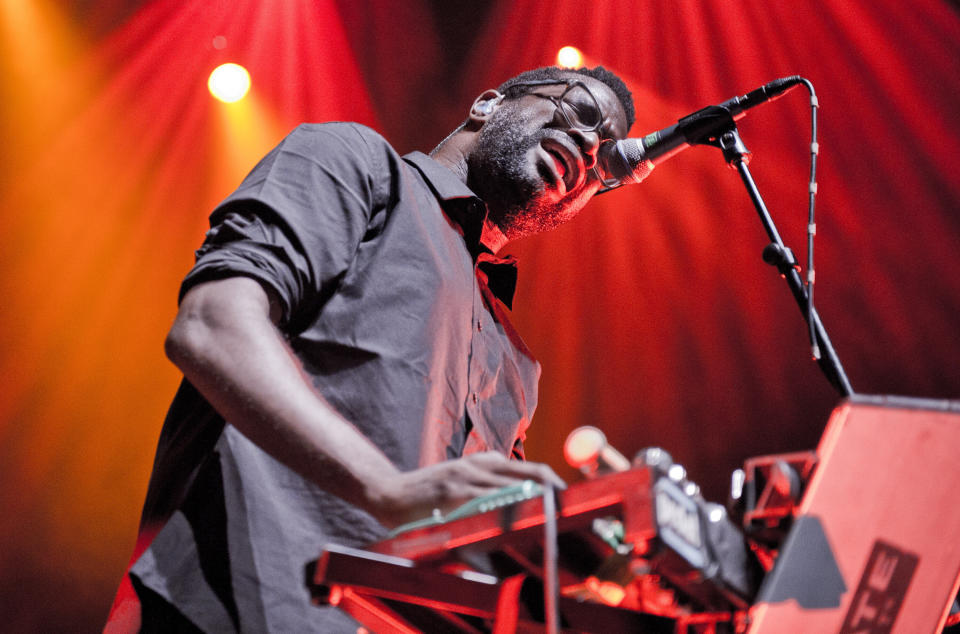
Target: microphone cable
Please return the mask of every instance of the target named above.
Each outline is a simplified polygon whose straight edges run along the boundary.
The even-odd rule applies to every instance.
[[[807,271],[806,275],[807,307],[807,320],[813,360],[818,361],[821,357],[821,353],[817,339],[813,321],[815,272],[814,263],[814,238],[816,233],[815,212],[815,198],[817,191],[816,170],[819,147],[817,140],[817,111],[819,104],[813,85],[809,80],[801,77],[800,81],[807,89],[810,95],[811,116],[810,171],[808,195],[807,252]]]

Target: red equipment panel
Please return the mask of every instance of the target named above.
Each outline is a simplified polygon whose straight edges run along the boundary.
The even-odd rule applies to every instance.
[[[824,632],[896,632],[911,633],[940,631],[958,587],[960,570],[960,403],[891,397],[852,397],[833,412],[818,448],[819,462],[798,509],[796,521],[779,554],[774,570],[766,577],[751,612],[749,634]]]

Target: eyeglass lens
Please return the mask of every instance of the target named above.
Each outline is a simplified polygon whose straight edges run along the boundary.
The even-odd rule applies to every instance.
[[[592,94],[583,86],[578,83],[569,87],[561,97],[560,106],[564,115],[568,120],[570,124],[586,131],[597,131],[602,123],[599,106]]]

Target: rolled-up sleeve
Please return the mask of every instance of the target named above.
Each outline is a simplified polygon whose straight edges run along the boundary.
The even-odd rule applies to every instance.
[[[196,263],[181,285],[180,298],[193,286],[206,281],[237,276],[251,277],[272,291],[282,304],[282,325],[295,329],[308,323],[334,291],[352,261],[363,238],[376,225],[375,216],[386,207],[388,192],[378,190],[383,179],[374,177],[396,167],[385,164],[390,157],[370,148],[383,147],[384,143],[368,143],[368,137],[377,133],[358,124],[337,123],[329,124],[303,124],[293,131],[252,170],[237,190],[216,208],[210,218],[211,228],[196,255]]]

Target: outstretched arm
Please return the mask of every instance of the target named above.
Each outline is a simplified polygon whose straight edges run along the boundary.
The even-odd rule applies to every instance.
[[[185,295],[165,345],[168,356],[222,416],[259,447],[323,489],[363,509],[389,528],[429,514],[434,507],[446,512],[475,497],[525,479],[564,485],[547,465],[512,461],[494,452],[473,455],[408,472],[400,472],[382,452],[330,406],[314,388],[275,325],[281,311],[258,282],[241,276],[198,284]]]

